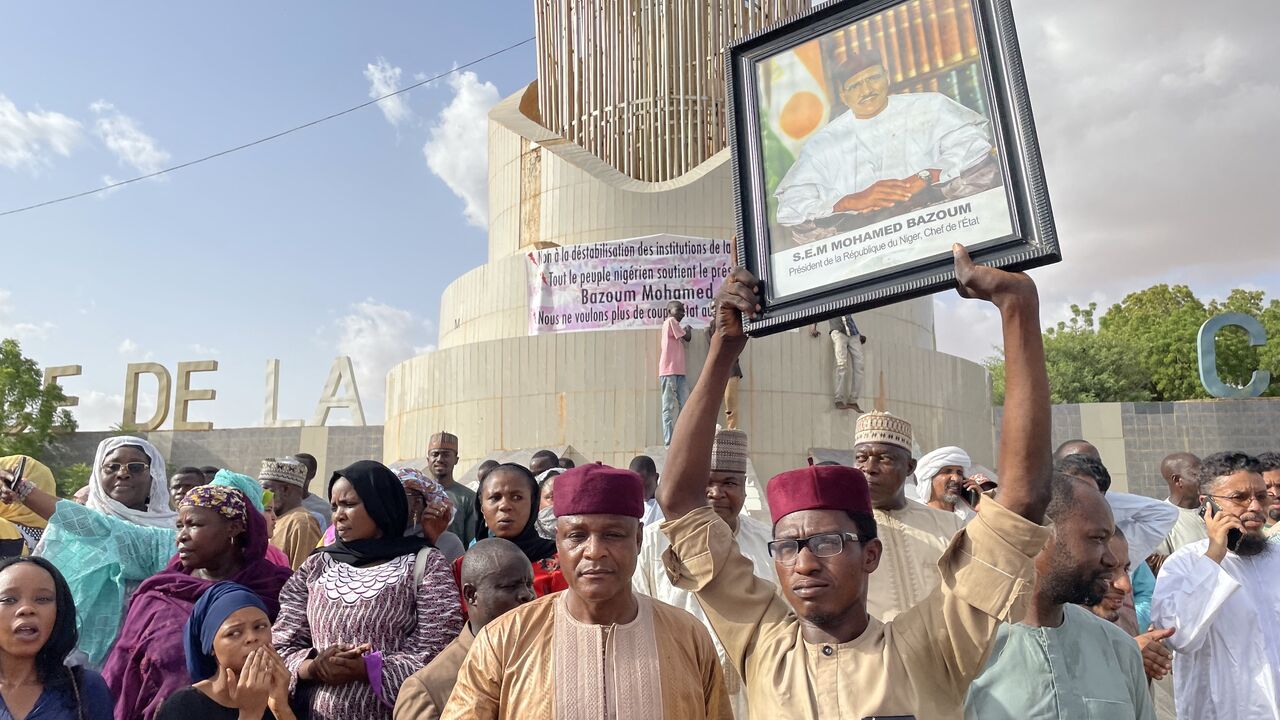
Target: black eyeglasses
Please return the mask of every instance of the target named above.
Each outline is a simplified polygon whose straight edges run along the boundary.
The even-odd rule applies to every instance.
[[[138,475],[148,471],[149,464],[141,462],[132,462],[124,464],[116,463],[112,463],[104,464],[102,468],[107,474],[117,474],[122,468],[126,469],[130,475]]]
[[[818,534],[805,538],[795,539],[775,540],[768,543],[768,550],[772,558],[784,565],[789,566],[794,564],[800,551],[806,547],[817,557],[830,557],[843,552],[845,541],[859,542],[859,538],[856,534],[845,532],[843,533],[826,533]]]

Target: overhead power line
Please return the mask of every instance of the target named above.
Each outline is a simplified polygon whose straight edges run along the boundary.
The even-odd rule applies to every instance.
[[[263,144],[365,108],[384,100],[410,91],[508,52],[533,41],[535,37],[530,37],[434,76],[368,101],[276,133],[202,157],[153,172],[77,193],[29,205],[0,212],[0,217],[16,214],[96,194],[140,181],[160,176]]]

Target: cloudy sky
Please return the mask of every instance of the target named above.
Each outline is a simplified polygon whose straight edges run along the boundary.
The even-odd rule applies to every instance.
[[[0,218],[7,273],[0,280],[0,335],[17,337],[42,365],[80,363],[85,373],[63,383],[82,402],[77,414],[85,429],[119,423],[126,363],[153,359],[174,371],[179,360],[216,359],[220,370],[195,382],[218,390],[217,401],[193,404],[192,418],[231,428],[261,423],[266,361],[281,359],[281,417],[310,418],[334,356],[352,355],[370,423],[382,417],[382,380],[388,367],[435,344],[439,294],[451,280],[485,259],[484,113],[494,102],[524,86],[536,72],[530,44],[403,96],[236,154],[106,193]],[[1268,195],[1280,160],[1274,129],[1280,114],[1280,51],[1269,35],[1280,25],[1280,8],[1263,0],[1233,3],[1229,12],[1190,2],[1022,1],[1014,3],[1065,263],[1038,271],[1047,321],[1064,316],[1069,303],[1108,302],[1158,281],[1189,283],[1202,296],[1220,295],[1239,285],[1280,291],[1280,250]],[[249,3],[7,3],[0,29],[0,213],[161,169],[269,135],[416,82],[532,36],[531,2],[499,3]],[[980,360],[998,343],[998,319],[979,305],[943,295],[936,300],[939,349]]]

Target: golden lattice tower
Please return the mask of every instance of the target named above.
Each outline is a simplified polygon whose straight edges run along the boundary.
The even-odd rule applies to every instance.
[[[804,12],[810,5],[809,0],[534,0],[538,51],[538,106],[542,125],[583,147],[629,177],[652,182],[674,179],[707,159],[726,145],[723,49],[737,39]]]

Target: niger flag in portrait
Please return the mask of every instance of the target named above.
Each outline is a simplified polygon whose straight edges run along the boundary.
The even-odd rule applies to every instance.
[[[823,81],[822,56],[818,41],[814,40],[769,59],[769,128],[794,159],[809,136],[826,124],[831,114],[831,103]]]

